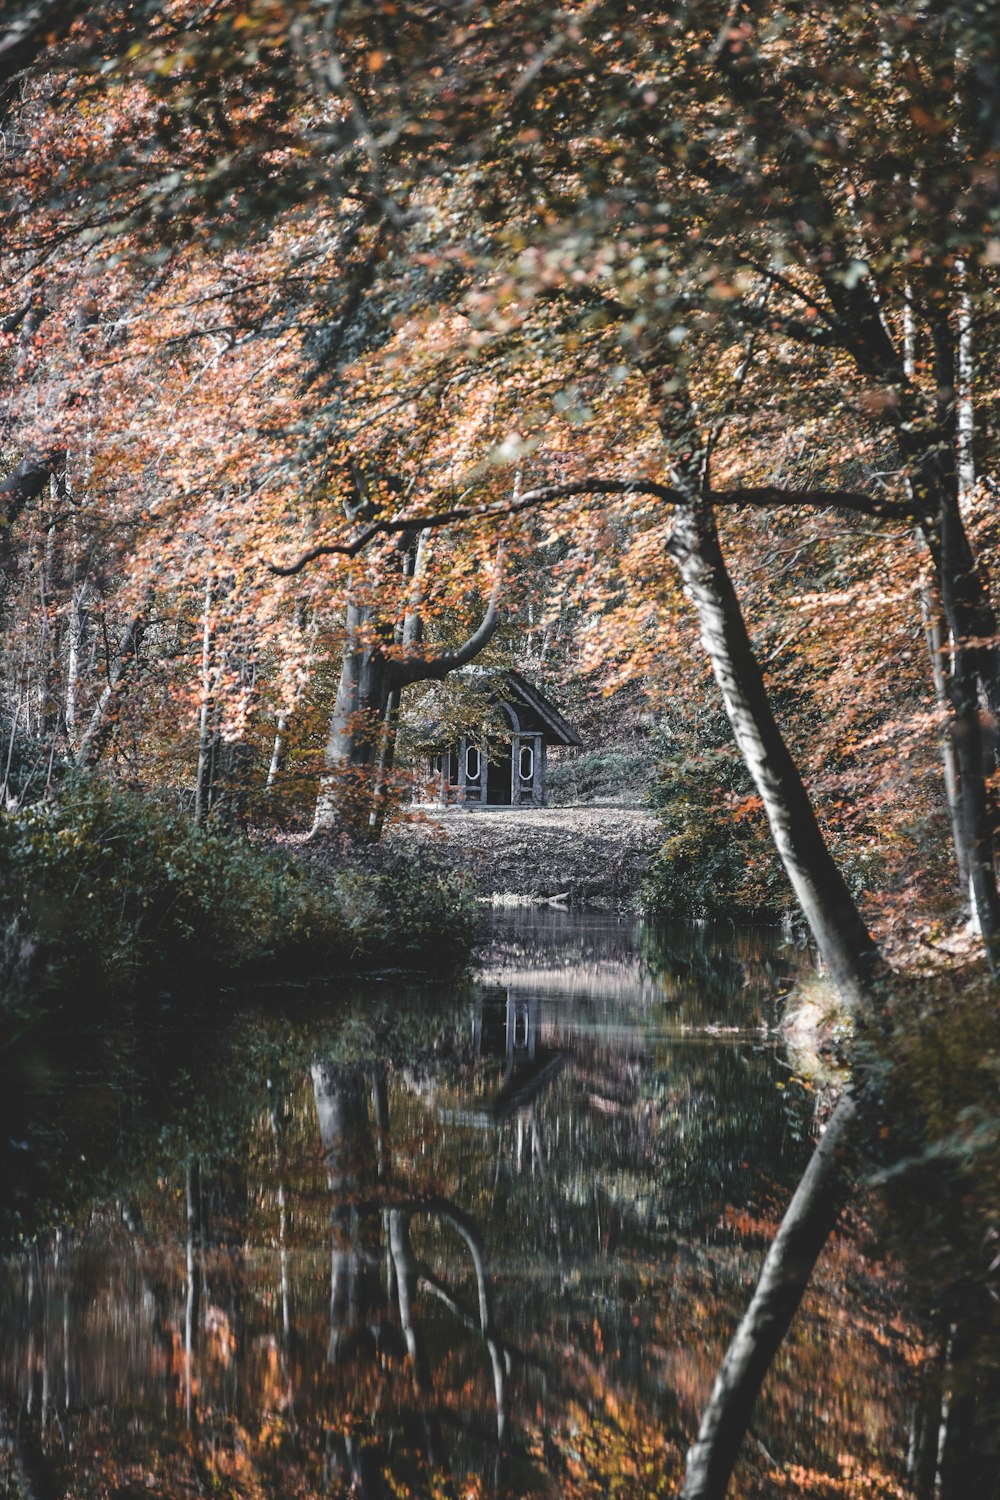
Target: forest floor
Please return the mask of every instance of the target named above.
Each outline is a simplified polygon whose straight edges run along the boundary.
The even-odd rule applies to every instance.
[[[433,810],[425,822],[398,824],[390,836],[396,842],[422,838],[433,840],[470,871],[482,895],[500,903],[561,898],[567,902],[623,907],[633,905],[662,839],[655,815],[635,807],[583,805],[541,809]]]

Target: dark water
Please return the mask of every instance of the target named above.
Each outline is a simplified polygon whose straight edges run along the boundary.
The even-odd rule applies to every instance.
[[[23,1051],[5,1097],[5,1233],[25,1241],[0,1267],[0,1394],[5,1422],[0,1495],[519,1495],[672,1495],[714,1371],[805,1158],[816,1100],[773,1038],[779,997],[806,959],[772,933],[654,928],[551,911],[500,916],[479,979],[449,986],[322,987],[227,999],[186,1016],[151,995],[107,1036],[67,1024]],[[737,1492],[899,1495],[923,1352],[917,1331],[900,1311],[894,1272],[872,1250],[859,1221],[833,1244],[760,1402]]]

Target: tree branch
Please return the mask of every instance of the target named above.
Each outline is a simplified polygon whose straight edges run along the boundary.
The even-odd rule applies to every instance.
[[[412,657],[389,663],[388,672],[393,691],[420,681],[435,680],[442,681],[448,674],[472,661],[482,651],[492,638],[500,623],[499,595],[503,568],[504,553],[502,545],[497,552],[493,584],[485,613],[478,627],[461,646],[440,653],[433,657]]]
[[[917,517],[913,506],[906,501],[894,500],[887,495],[873,494],[862,491],[818,488],[788,489],[779,486],[739,486],[728,490],[712,491],[708,497],[714,505],[759,508],[830,509],[851,511],[877,519],[913,521]]]
[[[669,503],[681,503],[683,497],[678,490],[649,481],[590,480],[582,482],[543,486],[527,492],[513,500],[485,506],[459,506],[441,512],[389,518],[372,522],[348,542],[323,544],[309,550],[290,565],[267,564],[269,570],[279,576],[291,576],[300,572],[311,563],[325,556],[357,557],[376,538],[427,528],[438,529],[463,522],[507,518],[531,509],[536,509],[559,500],[587,495],[653,494]]]
[[[565,499],[587,496],[638,495],[655,497],[671,505],[684,505],[689,497],[680,489],[648,480],[593,479],[575,482],[542,486],[524,493],[516,499],[485,506],[461,506],[439,512],[388,518],[372,522],[350,540],[319,545],[306,551],[291,564],[265,563],[270,571],[279,576],[294,576],[316,561],[329,555],[354,559],[380,536],[390,536],[425,528],[442,528],[464,522],[503,519]],[[786,489],[776,486],[738,486],[711,493],[713,504],[731,506],[812,508],[849,510],[875,518],[912,521],[917,517],[911,504],[864,492],[844,489]]]
[[[89,722],[73,755],[74,764],[80,767],[92,767],[99,760],[112,726],[112,717],[126,678],[136,662],[136,652],[148,618],[149,604],[145,603],[129,617],[123,629],[114,655],[108,666],[105,684],[93,708]]]
[[[7,570],[13,566],[14,552],[11,543],[11,529],[31,502],[43,495],[58,466],[64,459],[65,454],[50,454],[46,458],[23,459],[0,484],[0,569]]]
[[[4,525],[10,526],[25,506],[44,492],[59,460],[55,455],[42,459],[23,459],[0,484],[0,503],[5,509]]]

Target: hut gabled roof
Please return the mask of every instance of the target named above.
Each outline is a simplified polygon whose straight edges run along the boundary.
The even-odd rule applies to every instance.
[[[469,665],[454,674],[457,678],[476,683],[478,689],[495,704],[508,704],[515,712],[525,733],[541,733],[546,744],[581,747],[583,742],[579,734],[541,690],[515,670]],[[439,721],[417,726],[418,743],[433,751],[445,748],[456,735],[446,731],[444,725]]]
[[[498,675],[498,697],[523,705],[531,710],[541,720],[547,743],[581,747],[583,743],[578,733],[540,689],[533,685],[517,671],[510,669]]]

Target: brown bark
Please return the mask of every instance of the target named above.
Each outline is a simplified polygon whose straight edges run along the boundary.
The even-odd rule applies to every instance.
[[[348,602],[345,651],[325,755],[325,773],[320,783],[312,832],[314,836],[342,828],[357,837],[378,837],[384,820],[385,787],[394,761],[396,725],[402,689],[420,681],[439,680],[475,659],[494,636],[501,619],[498,601],[502,558],[498,555],[493,587],[481,623],[459,647],[430,656],[412,655],[390,658],[390,627],[378,628],[374,607]],[[404,629],[407,645],[420,634],[413,622],[412,602]]]

